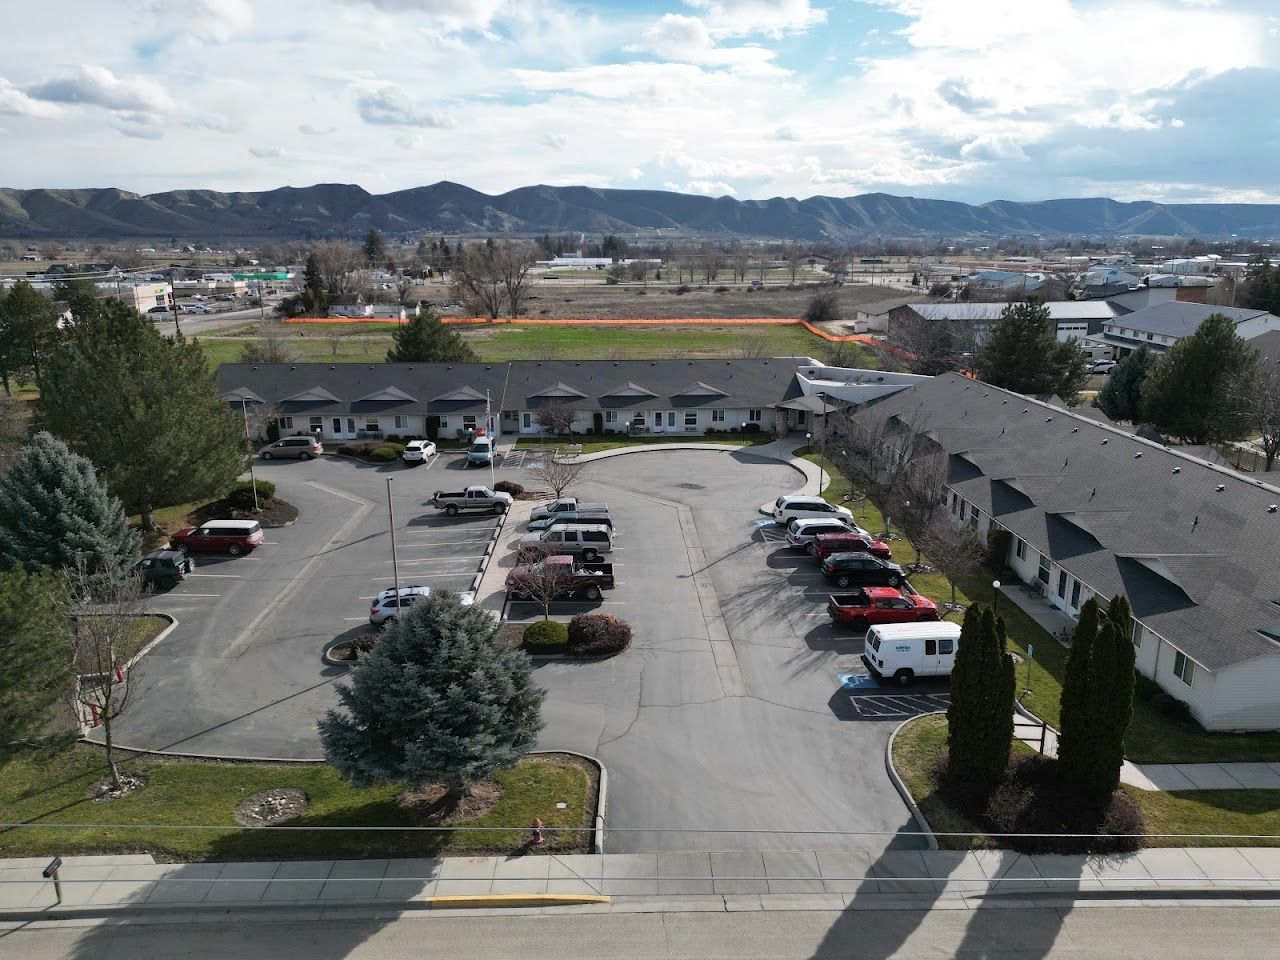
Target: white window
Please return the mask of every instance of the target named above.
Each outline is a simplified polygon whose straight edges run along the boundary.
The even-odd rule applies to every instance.
[[[959,519],[963,522],[966,518],[968,506],[967,501],[960,500]]]
[[[760,423],[762,419],[762,411],[759,409],[750,409],[748,412],[748,422]]]
[[[463,428],[476,426],[476,415],[463,415]]]
[[[609,424],[616,424],[618,421],[618,412],[615,410],[606,410],[604,413],[604,423]]]
[[[1138,620],[1132,619],[1132,640],[1135,648],[1140,648],[1143,639],[1144,627]]]
[[[407,416],[399,415],[394,416],[394,425],[397,430],[407,430],[409,425]]]
[[[685,411],[684,418],[684,422],[686,427],[696,426],[698,421],[697,412],[695,411]]]
[[[711,413],[711,419],[713,423],[721,423],[725,422],[725,410],[721,409],[713,409]]]
[[[1186,685],[1191,686],[1193,682],[1195,667],[1194,661],[1187,657],[1181,651],[1175,652],[1174,669],[1174,674],[1180,678]]]
[[[674,427],[676,424],[676,411],[667,411],[667,427]]]
[[[1020,537],[1016,539],[1015,549],[1016,557],[1021,560],[1025,559],[1027,551],[1027,542]]]
[[[527,430],[532,428],[532,423],[531,412],[522,412],[521,418],[522,428],[523,429]]]
[[[448,428],[448,418],[445,416],[439,416],[439,428],[444,429]]]
[[[313,416],[309,418],[309,427],[312,432],[318,431],[323,429],[323,418],[318,416]]]
[[[1046,556],[1041,554],[1039,558],[1039,564],[1038,577],[1041,583],[1048,585],[1050,581],[1051,560]]]
[[[279,427],[283,430],[290,430],[294,428],[293,417],[289,416],[279,418]]]
[[[380,430],[379,420],[375,417],[367,417],[366,419],[364,428],[366,432],[376,433]]]

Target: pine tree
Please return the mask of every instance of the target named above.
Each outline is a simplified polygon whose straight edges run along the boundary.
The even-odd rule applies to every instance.
[[[1005,308],[986,336],[978,355],[977,366],[980,379],[995,386],[1028,395],[1055,394],[1067,403],[1073,402],[1086,381],[1085,355],[1073,338],[1064,342],[1057,340],[1054,324],[1042,300],[1032,297],[1026,303],[1012,304]]]
[[[319,266],[318,258],[314,252],[310,252],[307,256],[304,273],[304,282],[301,294],[301,304],[304,314],[312,316],[323,316],[328,310],[328,297],[322,272]]]
[[[387,628],[375,648],[352,672],[350,684],[336,685],[342,710],[330,710],[318,725],[326,757],[343,777],[360,786],[394,782],[412,790],[436,782],[448,788],[446,804],[454,804],[476,783],[490,777],[495,770],[510,767],[534,746],[541,723],[542,690],[534,684],[529,656],[499,640],[499,624],[479,606],[462,606],[456,594],[441,590],[415,605],[396,623]]]
[[[961,780],[990,785],[998,783],[1004,777],[1012,740],[1015,681],[1013,660],[1004,650],[1005,637],[1002,621],[997,621],[989,609],[984,610],[975,605],[966,611],[951,679],[951,702],[948,709],[949,751],[948,769],[951,775]]]
[[[60,335],[58,327],[58,310],[54,302],[25,281],[18,281],[0,300],[0,376],[7,395],[12,395],[11,381],[22,374],[39,374],[44,359],[55,346]]]
[[[1092,706],[1089,684],[1094,642],[1098,632],[1100,613],[1097,601],[1091,597],[1081,607],[1077,624],[1072,636],[1060,698],[1060,731],[1058,753],[1060,769],[1068,780],[1079,782],[1083,776],[1082,772],[1096,760],[1092,751]]]
[[[1233,321],[1221,314],[1207,316],[1192,336],[1179,340],[1154,363],[1144,382],[1140,411],[1143,418],[1164,434],[1197,444],[1221,442],[1242,439],[1250,433],[1247,412],[1234,395],[1233,385],[1247,378],[1256,369],[1257,353],[1238,335]]]
[[[387,362],[398,363],[430,363],[435,362],[452,363],[475,362],[478,358],[472,349],[458,333],[448,328],[437,314],[423,310],[419,315],[399,325],[392,333],[393,345],[387,355]]]
[[[69,659],[66,654],[63,632],[65,627],[56,602],[59,586],[57,579],[49,573],[32,574],[17,569],[0,572],[0,690],[0,757],[19,744],[28,743],[49,731],[52,708],[65,691],[70,680]]]
[[[123,502],[127,511],[141,514],[143,529],[153,529],[155,508],[224,494],[244,467],[243,424],[220,397],[198,342],[163,337],[148,320],[118,301],[107,301],[95,322],[75,326],[67,343],[49,358],[42,373],[37,411],[41,424],[97,464],[100,478]]]
[[[91,575],[121,576],[138,558],[139,537],[129,528],[121,502],[101,484],[89,459],[71,452],[64,443],[47,432],[36,433],[0,477],[0,557],[5,565],[33,572],[43,567],[56,571],[73,568],[78,557],[84,557],[84,566]]]
[[[1129,603],[1124,596],[1118,595],[1112,599],[1106,615],[1108,621],[1114,629],[1114,681],[1110,687],[1110,695],[1106,708],[1108,720],[1105,730],[1104,749],[1099,770],[1098,789],[1103,796],[1108,796],[1117,789],[1124,760],[1125,736],[1132,718],[1136,653],[1132,641],[1132,619]]]
[[[1144,344],[1120,361],[1112,371],[1095,404],[1112,420],[1132,422],[1139,420],[1143,385],[1156,358]]]
[[[375,265],[383,262],[387,257],[386,247],[380,233],[372,227],[366,236],[363,245],[363,252],[366,263],[370,265]]]

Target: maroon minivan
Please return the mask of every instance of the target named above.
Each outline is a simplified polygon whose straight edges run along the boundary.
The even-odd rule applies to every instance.
[[[224,552],[232,556],[250,552],[264,541],[264,535],[259,522],[252,520],[211,520],[195,528],[185,528],[171,535],[170,544],[172,548],[193,552]]]

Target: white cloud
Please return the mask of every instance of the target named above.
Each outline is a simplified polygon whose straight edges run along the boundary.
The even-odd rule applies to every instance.
[[[53,105],[33,98],[15,86],[5,78],[0,77],[0,114],[35,117],[53,118],[61,115],[61,110]]]
[[[665,188],[675,192],[713,196],[733,196],[737,194],[733,186],[721,181],[700,180],[695,179],[682,184],[669,181],[664,184]]]
[[[814,8],[809,0],[686,0],[687,5],[703,12],[711,31],[718,36],[741,36],[758,33],[773,36],[806,30],[826,20],[826,10]]]
[[[287,156],[287,151],[283,148],[272,146],[257,146],[255,145],[248,148],[250,154],[260,159],[277,159]]]
[[[407,126],[438,128],[451,127],[454,123],[447,113],[431,110],[425,110],[415,105],[400,88],[392,84],[384,84],[375,88],[362,90],[357,93],[356,102],[357,112],[366,123],[374,125]]]
[[[432,28],[448,32],[455,32],[463,30],[481,30],[487,28],[509,4],[503,0],[367,0],[375,7],[387,13],[424,15]]]
[[[323,136],[331,134],[335,132],[337,128],[331,125],[323,127],[319,127],[306,123],[298,125],[298,131],[306,136]]]
[[[1028,158],[1017,140],[1011,136],[992,133],[983,134],[964,144],[959,151],[962,159],[982,161],[1026,161]]]
[[[547,132],[543,138],[543,142],[554,149],[559,150],[563,150],[568,144],[568,138],[566,135]]]
[[[141,76],[118,76],[105,67],[85,63],[75,71],[28,86],[26,92],[30,97],[54,103],[94,106],[110,110],[158,113],[168,112],[174,109],[174,101],[159,83]]]
[[[738,72],[780,73],[770,62],[774,56],[773,51],[754,45],[720,46],[701,18],[669,13],[664,15],[645,31],[642,43],[629,48],[652,52],[667,60],[705,65],[730,67]]]
[[[247,0],[147,0],[141,6],[148,19],[165,26],[167,31],[180,38],[220,43],[244,36],[249,32],[253,22],[253,13]]]

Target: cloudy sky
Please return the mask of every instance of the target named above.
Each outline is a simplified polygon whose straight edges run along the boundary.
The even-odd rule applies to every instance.
[[[1110,195],[1121,199],[1280,201],[1280,1],[1267,0],[566,0],[61,0],[0,41],[0,185],[16,187],[115,186],[140,192],[199,187],[242,191],[321,182],[355,182],[377,193],[448,179],[494,193],[533,183],[654,188],[749,198],[888,192],[969,201]]]

